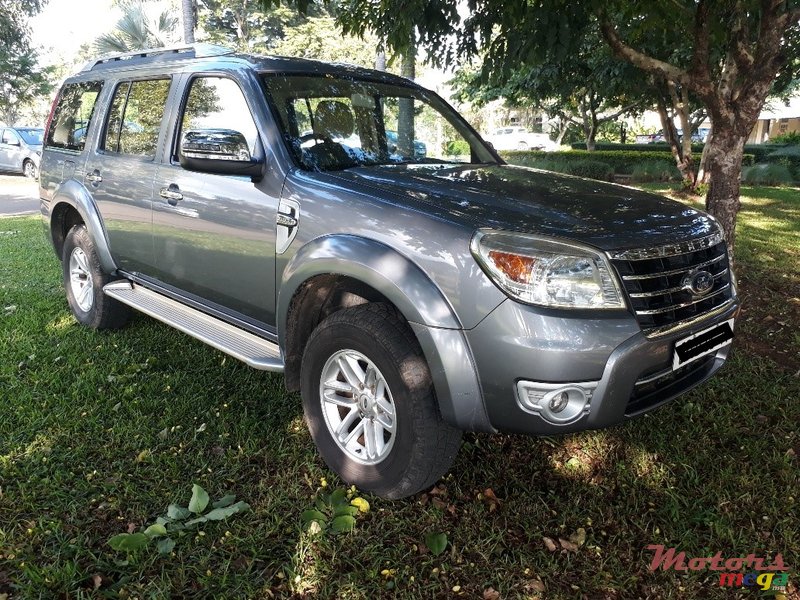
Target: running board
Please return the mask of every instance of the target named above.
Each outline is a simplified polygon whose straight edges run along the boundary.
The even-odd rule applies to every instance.
[[[256,369],[275,372],[283,372],[284,366],[278,345],[163,295],[142,286],[126,281],[117,281],[105,285],[103,290],[106,295],[171,326],[239,360]]]

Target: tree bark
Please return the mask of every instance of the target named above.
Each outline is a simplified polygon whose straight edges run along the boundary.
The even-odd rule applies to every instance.
[[[732,260],[735,238],[736,216],[740,207],[740,182],[744,144],[746,137],[737,134],[734,130],[727,128],[718,128],[714,126],[704,149],[706,167],[710,180],[709,189],[706,199],[706,209],[718,219],[726,238],[729,254]]]
[[[413,99],[407,98],[400,98],[398,101],[399,106],[398,115],[398,152],[404,157],[410,158],[414,156],[414,149],[413,145],[414,135],[414,103]],[[416,55],[416,42],[415,33],[412,32],[408,49],[403,55],[401,67],[401,76],[411,80],[415,79]]]
[[[184,43],[190,44],[195,42],[195,37],[194,33],[195,29],[195,19],[196,21],[194,0],[181,0],[182,17],[183,33]]]

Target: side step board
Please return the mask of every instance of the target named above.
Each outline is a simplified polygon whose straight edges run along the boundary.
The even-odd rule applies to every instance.
[[[103,291],[107,295],[179,330],[243,362],[256,369],[283,373],[284,365],[278,345],[149,289],[126,281],[116,281],[104,286]]]

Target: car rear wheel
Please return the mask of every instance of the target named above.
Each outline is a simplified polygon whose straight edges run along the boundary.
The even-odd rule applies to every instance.
[[[25,177],[35,179],[38,174],[38,170],[36,166],[32,160],[28,159],[23,162],[23,173]]]
[[[525,142],[519,142],[517,146],[517,150],[522,151],[526,151],[529,149],[529,145]]]
[[[72,313],[79,323],[95,329],[115,329],[124,326],[130,318],[131,308],[104,294],[103,287],[113,279],[101,269],[94,243],[86,228],[82,223],[71,228],[65,239],[62,258],[63,280],[69,305]]]
[[[393,308],[385,304],[366,304],[337,312],[326,319],[312,333],[303,356],[301,371],[301,390],[305,416],[313,438],[325,463],[347,483],[387,498],[406,497],[433,485],[451,466],[460,444],[461,432],[445,423],[439,413],[429,369],[418,344],[407,324]]]

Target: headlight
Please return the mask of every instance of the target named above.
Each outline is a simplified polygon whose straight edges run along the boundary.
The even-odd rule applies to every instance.
[[[528,234],[479,230],[472,239],[471,250],[476,259],[495,283],[511,297],[522,302],[550,307],[616,309],[625,308],[622,294],[605,258],[599,253],[591,248]]]

